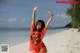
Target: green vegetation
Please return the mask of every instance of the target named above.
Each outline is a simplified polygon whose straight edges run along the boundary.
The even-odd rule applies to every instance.
[[[79,28],[80,31],[80,4],[71,4],[71,7],[67,10],[67,14],[71,16],[72,20],[71,25],[72,28]],[[80,0],[75,0],[78,1],[80,2]],[[68,25],[70,25],[69,23]]]

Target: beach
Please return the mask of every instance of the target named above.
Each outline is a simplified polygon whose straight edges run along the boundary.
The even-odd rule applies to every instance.
[[[80,31],[79,33],[77,29],[69,28],[71,29],[67,29],[63,31],[53,34],[48,35],[50,34],[45,34],[49,36],[45,36],[43,40],[43,41],[45,44],[47,48],[48,52],[46,53],[80,53]],[[11,47],[9,49],[9,53],[30,53],[29,48],[29,40],[25,42]]]

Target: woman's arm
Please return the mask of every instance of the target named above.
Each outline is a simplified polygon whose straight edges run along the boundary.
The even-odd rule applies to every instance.
[[[50,12],[47,13],[51,16],[50,17],[47,23],[46,24],[46,28],[48,28],[50,23],[51,22],[53,18],[53,14]]]
[[[38,6],[35,6],[32,13],[32,21],[31,25],[35,24],[36,12],[38,10]]]

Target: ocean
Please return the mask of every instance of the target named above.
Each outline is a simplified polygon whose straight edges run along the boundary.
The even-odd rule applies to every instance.
[[[2,30],[1,28],[0,33],[0,44],[9,44],[10,47],[13,46],[23,43],[29,41],[29,33],[30,35],[29,30],[6,30],[8,29]],[[65,30],[67,28],[62,28],[60,29],[48,29],[45,35],[45,36],[49,36],[49,35],[57,33]]]

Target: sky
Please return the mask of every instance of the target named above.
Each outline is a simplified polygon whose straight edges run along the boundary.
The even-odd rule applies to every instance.
[[[59,27],[64,26],[70,22],[71,22],[71,17],[70,16],[66,14],[67,9],[71,7],[70,6],[69,4],[58,4],[57,5],[56,0],[0,0],[0,27],[28,27],[29,28],[31,23],[32,17],[32,12],[35,5],[38,5],[39,7],[39,8],[36,13],[36,21],[40,19],[44,20],[46,24],[46,22],[47,22],[49,18],[48,11],[51,11],[53,13],[54,17],[54,18],[50,24],[50,27]]]

